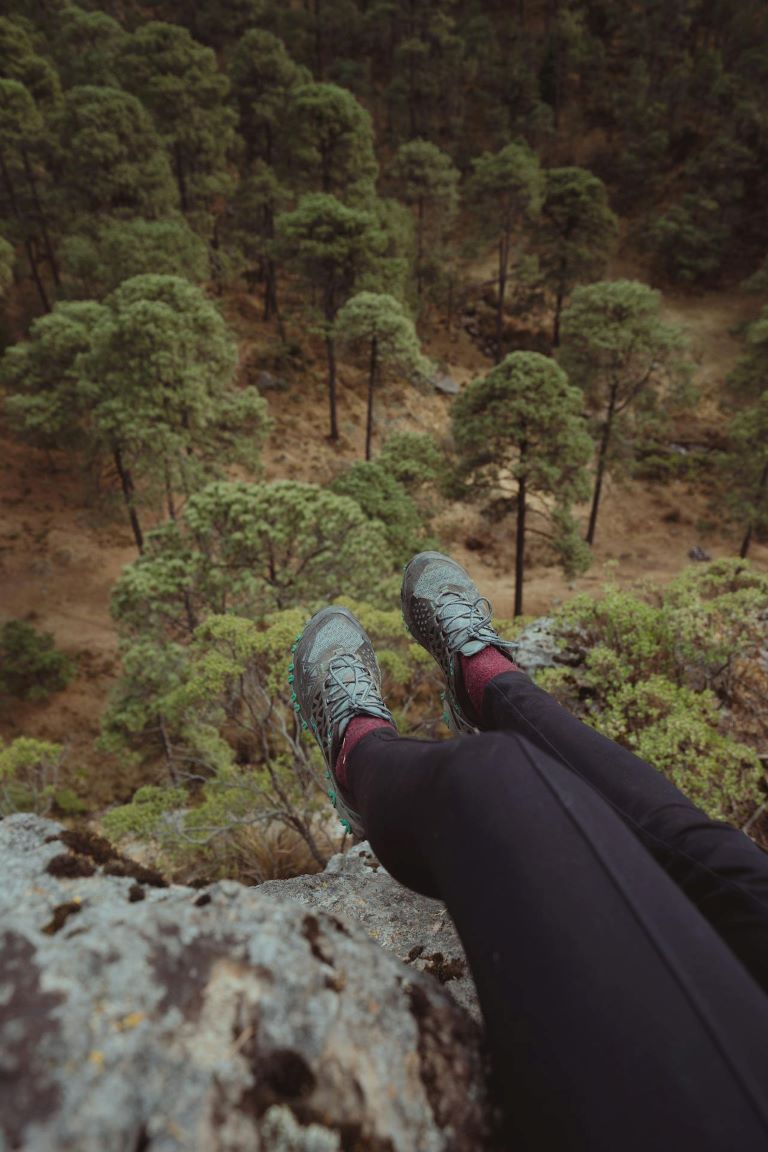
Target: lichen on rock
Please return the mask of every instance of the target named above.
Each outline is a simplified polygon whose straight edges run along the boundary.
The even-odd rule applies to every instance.
[[[370,938],[371,922],[356,923],[342,909],[344,862],[337,859],[330,872],[314,879],[336,893],[336,911],[308,907],[307,892],[293,895],[222,881],[201,892],[182,886],[145,886],[143,900],[135,900],[136,879],[108,874],[109,861],[90,860],[94,869],[62,866],[62,828],[40,818],[20,814],[0,822],[0,856],[4,877],[0,901],[0,1152],[102,1152],[107,1149],[303,1152],[443,1152],[489,1148],[489,1124],[480,1026],[450,997],[438,979],[407,964]],[[394,881],[368,864],[361,848],[347,869],[365,869],[372,883],[368,901]],[[65,905],[79,910],[59,915],[56,931],[45,931]],[[452,951],[446,935],[438,932],[442,957]],[[81,843],[73,855],[88,859]],[[58,857],[54,876],[46,869]]]

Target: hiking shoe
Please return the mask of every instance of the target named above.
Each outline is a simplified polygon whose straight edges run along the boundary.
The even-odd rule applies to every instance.
[[[437,552],[427,551],[416,555],[405,568],[401,593],[403,617],[406,627],[416,641],[430,653],[440,666],[446,678],[447,689],[443,696],[446,707],[445,720],[457,734],[478,732],[477,716],[463,685],[459,656],[471,656],[490,646],[510,657],[517,647],[515,643],[501,639],[492,625],[492,607],[488,599],[480,595],[477,587],[463,568],[447,556]]]
[[[345,829],[364,839],[365,835],[359,815],[343,797],[335,771],[345,731],[351,719],[357,715],[380,718],[394,725],[394,721],[381,696],[379,668],[373,648],[367,634],[353,614],[343,607],[329,606],[315,614],[292,646],[293,657],[289,672],[294,708],[301,718],[304,726],[312,731],[321,749],[327,766],[326,777],[331,783],[328,794]]]

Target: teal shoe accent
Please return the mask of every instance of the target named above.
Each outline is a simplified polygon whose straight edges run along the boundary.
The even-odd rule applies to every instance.
[[[332,606],[320,611],[311,619],[297,640],[294,650],[296,654],[289,672],[293,705],[305,728],[309,728],[320,746],[326,765],[325,778],[329,785],[327,794],[346,830],[362,838],[365,833],[358,813],[353,810],[345,790],[338,785],[334,771],[348,723],[356,716],[373,716],[393,723],[391,714],[382,700],[380,671],[370,640],[359,622],[348,609]]]

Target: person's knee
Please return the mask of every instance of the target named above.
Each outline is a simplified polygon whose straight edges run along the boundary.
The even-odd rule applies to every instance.
[[[474,808],[479,803],[487,803],[494,792],[494,782],[500,777],[516,776],[527,771],[528,764],[517,739],[504,732],[489,731],[456,739],[447,746],[446,761],[440,774],[439,789],[456,804]]]

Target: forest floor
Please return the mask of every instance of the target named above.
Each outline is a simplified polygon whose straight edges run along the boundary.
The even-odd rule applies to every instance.
[[[23,618],[54,634],[58,646],[75,660],[78,674],[68,688],[45,703],[0,705],[0,737],[11,739],[21,734],[54,740],[66,746],[68,767],[89,773],[88,794],[94,806],[129,798],[140,780],[136,770],[96,750],[100,715],[119,670],[117,636],[109,614],[110,591],[123,566],[135,558],[135,546],[116,504],[114,518],[95,512],[85,478],[64,457],[52,463],[45,454],[18,443],[0,425],[0,447],[4,463],[0,479],[0,618]],[[708,526],[707,498],[684,481],[618,484],[607,480],[591,570],[577,579],[567,580],[558,568],[545,564],[532,547],[526,576],[525,613],[544,614],[577,591],[597,592],[609,580],[625,587],[665,584],[689,563],[688,552],[699,544],[714,558],[735,554],[738,538]],[[263,458],[265,477],[325,482],[364,452],[365,390],[361,371],[347,364],[340,365],[339,398],[340,443],[332,446],[327,439],[327,406],[322,362],[309,362],[284,391],[266,391],[273,427]],[[716,398],[741,349],[736,333],[757,314],[756,302],[735,291],[695,295],[666,293],[666,316],[687,331],[701,396],[695,417],[686,423],[686,440],[697,439],[718,426]],[[444,548],[466,566],[501,618],[512,616],[514,541],[511,523],[487,524],[475,508],[454,504],[441,511],[434,529]],[[380,444],[392,431],[425,431],[440,439],[447,435],[451,399],[435,392],[426,396],[404,383],[387,383],[377,397],[376,441]],[[426,339],[426,349],[460,384],[487,371],[491,364],[460,327],[435,329]],[[237,297],[235,323],[241,338],[241,359],[259,369],[265,334],[255,299]],[[768,547],[756,545],[750,557],[768,571]]]

